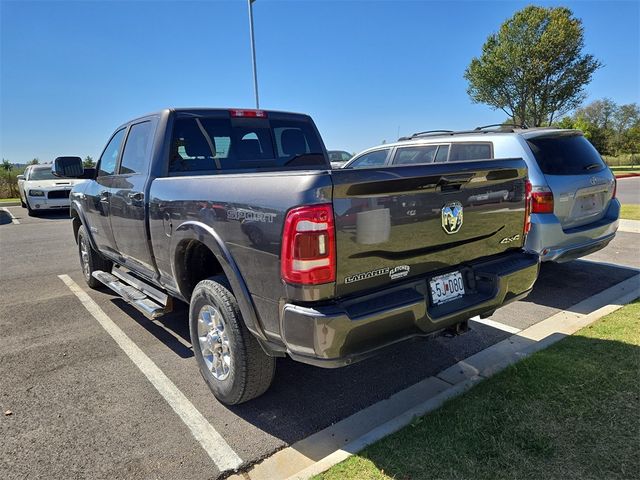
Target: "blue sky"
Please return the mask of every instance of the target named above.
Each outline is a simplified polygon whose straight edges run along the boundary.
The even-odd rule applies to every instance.
[[[3,158],[22,163],[36,156],[44,163],[59,155],[98,156],[114,127],[132,117],[169,106],[253,107],[253,91],[246,1],[22,1],[0,0],[0,152]],[[504,121],[504,114],[468,100],[463,72],[473,56],[479,55],[483,42],[508,17],[531,2],[499,1],[308,1],[258,0],[254,5],[260,95],[262,108],[306,112],[313,116],[329,149],[359,150],[415,131],[442,128],[457,129]],[[538,6],[566,5],[584,22],[586,50],[605,64],[588,87],[588,99],[609,97],[619,103],[640,102],[640,2],[632,1],[537,2]]]

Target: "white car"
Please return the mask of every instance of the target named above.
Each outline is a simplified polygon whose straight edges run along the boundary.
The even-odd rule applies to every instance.
[[[86,181],[86,180],[60,178],[54,176],[51,171],[51,165],[32,165],[27,167],[23,175],[18,175],[18,187],[21,203],[23,208],[27,208],[29,215],[33,215],[40,211],[56,209],[68,209],[70,205],[69,196],[71,189],[75,184]]]

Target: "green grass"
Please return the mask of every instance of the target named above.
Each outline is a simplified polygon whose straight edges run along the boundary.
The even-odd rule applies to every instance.
[[[316,478],[324,480],[375,479],[601,479],[627,479],[640,477],[640,304],[636,301],[577,333],[509,368],[398,432],[371,446]]]
[[[640,160],[640,154],[622,154],[617,156],[603,155],[603,158],[608,165],[613,167],[616,166],[622,166],[638,164]]]
[[[21,200],[18,198],[2,198],[4,199],[0,199],[0,204],[3,203],[15,202],[19,202]]]
[[[621,207],[620,218],[624,219],[635,220],[640,220],[640,205],[630,204],[622,204]]]

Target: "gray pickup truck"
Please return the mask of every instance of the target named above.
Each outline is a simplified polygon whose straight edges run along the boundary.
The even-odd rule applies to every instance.
[[[95,178],[74,187],[70,195],[72,223],[83,273],[90,288],[105,284],[152,320],[171,310],[174,299],[189,303],[189,324],[194,354],[205,381],[219,400],[229,405],[244,402],[266,392],[275,374],[275,357],[288,355],[295,360],[322,367],[345,366],[404,339],[463,328],[470,317],[491,315],[498,307],[528,295],[540,269],[538,255],[522,251],[529,221],[529,187],[525,163],[520,159],[487,160],[349,170],[331,170],[325,146],[310,116],[264,110],[169,109],[124,123],[114,132],[98,161]],[[79,157],[59,157],[52,168],[57,176],[76,177],[84,173]]]

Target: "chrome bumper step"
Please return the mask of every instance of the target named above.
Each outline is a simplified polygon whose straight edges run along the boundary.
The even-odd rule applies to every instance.
[[[101,271],[94,271],[92,276],[109,288],[119,296],[126,302],[135,308],[148,318],[153,320],[171,311],[171,298],[165,294],[126,273],[114,268],[114,274]]]

